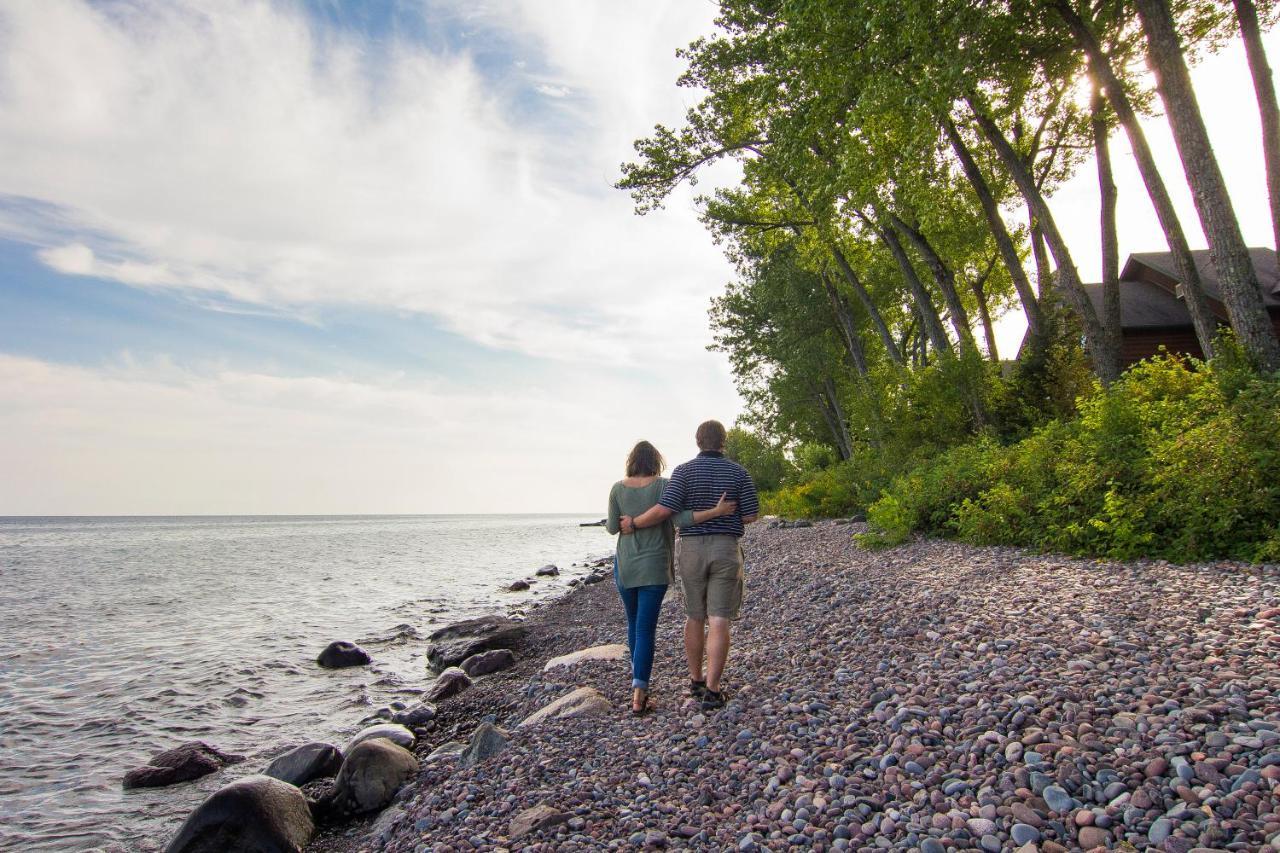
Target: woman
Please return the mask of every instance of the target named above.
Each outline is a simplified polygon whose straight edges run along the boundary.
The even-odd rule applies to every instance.
[[[648,711],[648,688],[654,653],[656,626],[662,602],[673,576],[674,528],[702,522],[734,511],[736,504],[722,496],[715,508],[695,512],[683,511],[663,524],[638,530],[633,534],[618,536],[615,563],[615,581],[626,612],[631,660],[633,695],[632,712],[639,715]],[[610,491],[606,527],[611,534],[619,534],[621,516],[639,516],[658,502],[668,479],[659,476],[666,465],[662,457],[650,442],[640,440],[627,457],[624,479],[614,484]]]

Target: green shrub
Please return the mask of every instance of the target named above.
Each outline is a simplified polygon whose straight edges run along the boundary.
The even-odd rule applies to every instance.
[[[985,437],[941,453],[895,478],[870,508],[869,519],[877,531],[864,539],[869,545],[903,541],[913,530],[983,544],[1012,544],[1120,559],[1149,556],[1183,561],[1216,559],[1275,560],[1280,552],[1280,377],[1259,377],[1242,363],[1227,339],[1221,359],[1207,366],[1163,355],[1135,366],[1110,388],[1079,400],[1079,416],[1047,423],[1006,448]]]

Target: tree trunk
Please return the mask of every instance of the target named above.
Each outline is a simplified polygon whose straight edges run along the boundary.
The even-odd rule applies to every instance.
[[[984,286],[995,264],[996,258],[992,257],[985,272],[970,282],[970,287],[974,294],[980,321],[982,325],[987,347],[989,360],[995,363],[999,363],[999,358],[995,333]],[[1030,332],[1030,324],[1027,331]]]
[[[967,313],[956,289],[954,274],[934,249],[923,233],[905,221],[895,213],[889,213],[889,219],[893,226],[905,236],[919,252],[943,295],[952,324],[962,348],[977,349]]]
[[[1035,340],[1042,340],[1043,332],[1040,307],[994,197],[989,186],[955,126],[949,118],[944,118],[943,127],[968,181],[978,198],[1004,264],[1010,275],[1022,304],[1027,323],[1029,335]]]
[[[901,350],[895,343],[886,323],[870,295],[840,249],[831,244],[830,249],[832,256],[846,281],[850,286],[867,312],[868,316],[890,359],[895,365],[904,365],[904,360]]]
[[[1240,343],[1260,368],[1267,371],[1280,370],[1280,346],[1263,303],[1259,282],[1230,200],[1200,112],[1170,10],[1165,0],[1134,0],[1147,40],[1149,62],[1157,77],[1157,87],[1163,102],[1219,280],[1222,298]]]
[[[1081,320],[1086,346],[1097,374],[1104,385],[1109,385],[1118,376],[1112,368],[1116,360],[1108,351],[1108,342],[1101,323],[1083,286],[1069,250],[1057,227],[1047,203],[1037,186],[1033,175],[993,120],[970,99],[969,104],[980,128],[1017,184],[1024,198],[1032,208],[1057,267],[1057,280]]]
[[[1042,315],[1046,296],[1051,293],[1052,281],[1052,273],[1043,231],[1036,218],[1031,204],[1027,202],[1028,222],[1032,252],[1036,270],[1038,297],[1041,301]]]
[[[1261,37],[1257,12],[1252,0],[1233,0],[1242,37],[1254,85],[1261,121],[1264,160],[1276,251],[1280,252],[1280,111],[1271,71]]]
[[[820,276],[839,330],[851,363],[860,377],[864,377],[869,373],[865,352],[856,328],[855,320],[843,295],[839,293],[834,283],[826,272],[821,272]]]
[[[911,263],[910,259],[891,227],[882,228],[870,223],[868,217],[862,216],[864,221],[869,223],[892,254],[912,295],[925,332],[930,342],[939,353],[945,353],[951,349],[951,344],[947,338],[940,319],[927,291]]]
[[[1088,25],[1065,0],[1057,0],[1055,7],[1072,32],[1074,39],[1089,58],[1091,75],[1096,85],[1100,84],[1126,133],[1140,174],[1166,238],[1182,288],[1182,294],[1203,352],[1210,358],[1218,324],[1209,307],[1202,282],[1179,218],[1128,95],[1096,37]]]
[[[1119,282],[1119,252],[1116,216],[1117,190],[1114,180],[1108,141],[1108,131],[1105,115],[1106,104],[1100,88],[1094,79],[1091,103],[1091,126],[1095,151],[1101,204],[1100,223],[1103,301],[1102,320],[1105,334],[1109,337],[1108,354],[1116,360],[1110,367],[1117,375],[1121,372],[1122,321]]]
[[[838,452],[842,461],[846,461],[852,457],[852,442],[834,382],[829,376],[824,379],[823,387],[818,395],[820,408],[830,430]]]

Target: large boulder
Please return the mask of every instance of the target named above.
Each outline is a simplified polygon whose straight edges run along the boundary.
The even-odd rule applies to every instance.
[[[261,774],[240,779],[225,786],[211,795],[190,814],[166,849],[166,853],[300,853],[313,836],[315,829],[309,805],[299,788],[282,781]]]
[[[409,729],[402,725],[394,723],[381,723],[364,728],[349,740],[342,751],[343,755],[349,756],[354,748],[363,742],[375,739],[385,739],[406,749],[412,747],[417,738]]]
[[[433,669],[440,670],[457,665],[473,655],[498,648],[515,648],[528,631],[521,623],[503,616],[491,615],[457,623],[438,630],[427,636],[430,643],[427,652],[428,659]]]
[[[629,659],[629,648],[623,644],[609,644],[583,649],[550,659],[544,666],[544,672],[549,672],[554,669],[572,667],[585,662],[594,661],[616,661]]]
[[[467,748],[459,756],[459,766],[466,768],[472,767],[505,750],[509,741],[505,732],[490,723],[484,722],[476,729]]]
[[[460,668],[469,676],[473,678],[492,673],[512,666],[516,660],[514,653],[509,649],[494,649],[494,650],[473,655],[462,662]]]
[[[411,752],[382,737],[362,742],[350,751],[343,763],[331,792],[317,807],[320,812],[331,818],[368,813],[382,809],[393,800],[397,791],[416,774],[419,766],[417,759]]]
[[[274,759],[262,774],[300,787],[316,779],[335,776],[342,764],[343,756],[335,746],[321,742],[312,742],[293,749]]]
[[[460,667],[449,667],[442,672],[428,690],[425,697],[428,701],[437,702],[458,694],[469,688],[472,682],[469,676]]]
[[[371,659],[367,652],[353,642],[347,641],[333,641],[317,656],[317,663],[323,668],[343,668],[370,664]]]
[[[584,685],[563,696],[525,718],[519,725],[523,727],[533,726],[549,719],[567,719],[608,714],[612,711],[612,705],[605,697],[593,688]]]
[[[225,766],[243,761],[245,756],[224,753],[202,741],[191,741],[162,752],[153,757],[147,765],[128,771],[123,778],[122,784],[125,789],[166,786],[199,778],[217,771]]]

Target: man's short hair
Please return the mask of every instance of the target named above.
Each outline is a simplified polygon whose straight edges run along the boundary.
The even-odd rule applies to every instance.
[[[718,420],[708,420],[699,425],[696,432],[696,442],[699,450],[723,450],[726,439],[726,429]]]

